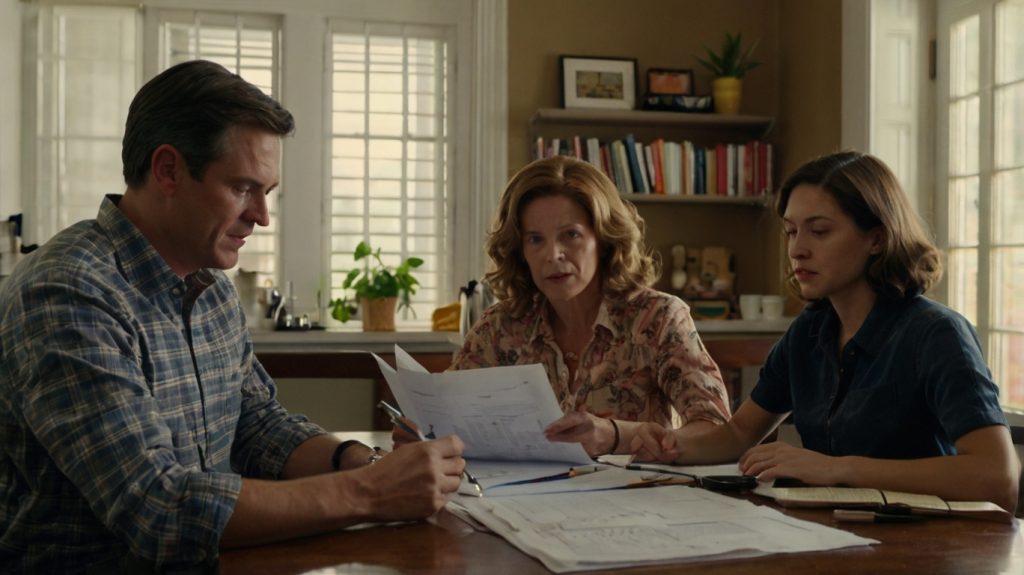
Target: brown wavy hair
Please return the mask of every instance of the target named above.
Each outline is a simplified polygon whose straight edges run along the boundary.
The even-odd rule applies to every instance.
[[[292,114],[259,89],[217,63],[201,60],[192,60],[175,65],[152,78],[138,91],[129,108],[122,145],[123,176],[128,187],[141,187],[149,175],[153,153],[160,145],[171,144],[183,155],[191,177],[201,182],[209,165],[225,155],[227,133],[236,125],[252,126],[280,136],[294,132],[295,124]]]
[[[623,200],[611,180],[602,172],[586,162],[562,156],[533,161],[513,176],[503,193],[486,242],[486,249],[492,264],[484,280],[507,311],[516,318],[525,314],[542,295],[534,283],[522,249],[521,216],[525,206],[540,197],[564,196],[578,203],[588,215],[598,241],[600,253],[599,277],[603,293],[627,295],[642,287],[651,285],[660,274],[660,260],[644,244],[645,224],[632,203]]]
[[[782,186],[775,208],[780,217],[784,216],[793,189],[804,184],[822,187],[861,230],[868,231],[880,226],[884,234],[882,250],[868,260],[865,272],[868,283],[882,299],[898,299],[926,291],[941,279],[942,271],[941,253],[926,233],[925,228],[892,171],[878,157],[851,151],[843,151],[814,159],[797,169]],[[790,289],[799,295],[799,288],[790,268],[788,282]]]

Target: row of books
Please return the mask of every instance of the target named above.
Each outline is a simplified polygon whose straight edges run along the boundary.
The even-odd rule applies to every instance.
[[[721,144],[706,148],[694,144],[689,141],[675,142],[660,138],[646,144],[638,142],[631,133],[622,139],[609,142],[600,142],[597,138],[574,136],[570,139],[553,138],[547,141],[542,137],[537,138],[534,151],[534,159],[559,155],[571,156],[588,162],[600,169],[615,183],[620,193],[683,195],[756,196],[770,194],[773,188],[773,144],[758,140],[737,144]]]

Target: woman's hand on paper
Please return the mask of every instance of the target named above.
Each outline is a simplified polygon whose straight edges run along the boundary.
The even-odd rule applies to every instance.
[[[679,455],[679,448],[676,436],[672,431],[657,423],[646,422],[636,427],[633,438],[630,444],[630,452],[634,453],[636,461],[656,461],[664,463],[672,463]]]
[[[613,446],[615,431],[609,419],[594,416],[583,408],[568,413],[551,424],[544,430],[545,435],[549,441],[576,443],[581,443],[588,455],[592,457],[608,453]]]
[[[837,463],[837,458],[828,456],[821,453],[793,446],[779,441],[754,446],[740,457],[738,465],[742,474],[756,476],[761,480],[773,480],[779,477],[794,478],[811,485],[833,485],[843,482]]]

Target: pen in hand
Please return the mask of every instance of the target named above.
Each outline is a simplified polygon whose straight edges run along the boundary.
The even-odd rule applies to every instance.
[[[422,432],[409,426],[403,418],[403,414],[396,408],[385,401],[381,400],[378,405],[389,417],[392,423],[410,435],[417,437],[421,441],[426,441],[426,437],[422,433]]]
[[[400,429],[412,436],[417,437],[419,441],[426,441],[426,438],[419,429],[412,428],[406,421],[400,410],[381,399],[378,405],[388,416],[392,423]],[[466,468],[463,472],[467,480],[473,487],[478,498],[484,494],[482,488],[476,479]]]

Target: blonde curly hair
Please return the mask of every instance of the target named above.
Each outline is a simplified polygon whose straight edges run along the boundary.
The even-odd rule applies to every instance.
[[[599,270],[602,293],[626,296],[641,287],[650,286],[660,274],[660,260],[644,244],[645,224],[633,204],[622,199],[611,180],[603,173],[586,162],[562,156],[533,161],[513,176],[503,193],[486,242],[486,250],[492,264],[484,279],[510,315],[517,317],[524,315],[542,295],[534,283],[522,249],[521,216],[526,205],[539,198],[551,196],[564,196],[578,203],[588,215],[598,241],[601,255]]]

